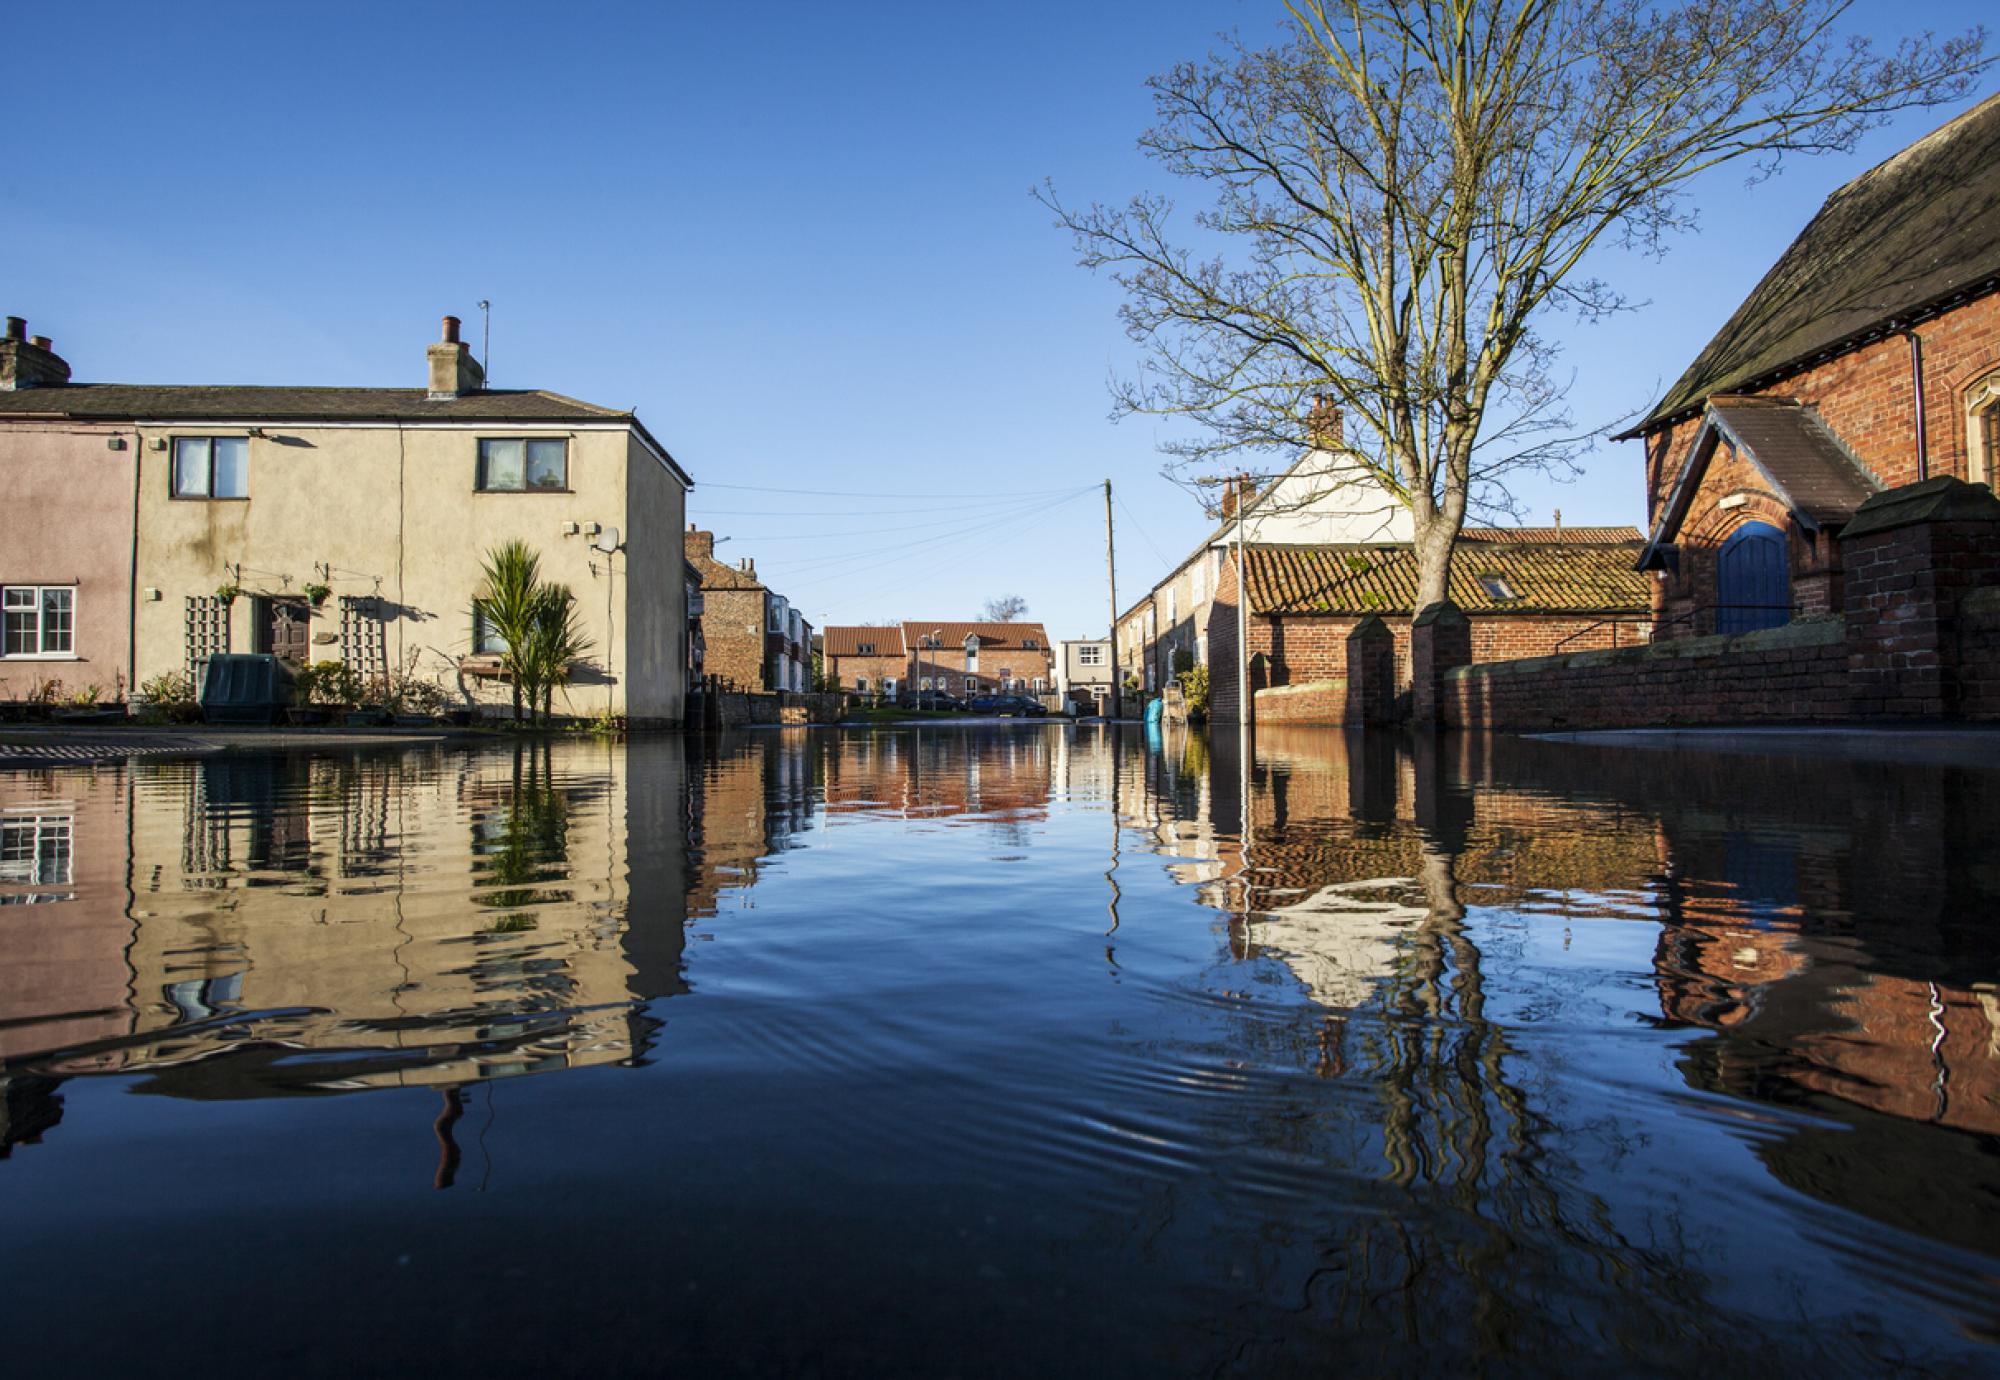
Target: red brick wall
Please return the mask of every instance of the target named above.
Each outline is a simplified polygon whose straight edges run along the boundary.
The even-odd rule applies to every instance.
[[[1849,717],[1847,644],[1842,623],[1830,619],[1741,635],[1667,642],[1648,648],[1503,664],[1471,665],[1447,676],[1442,710],[1447,725],[1517,730],[1638,727],[1681,724],[1813,722]]]
[[[1817,404],[1825,421],[1888,488],[1916,481],[1915,411],[1908,339],[1895,335],[1788,376],[1757,392]],[[1952,475],[1967,479],[1969,447],[1963,398],[1966,388],[2000,365],[2000,294],[1988,294],[1917,328],[1923,344],[1930,477]],[[1649,520],[1656,516],[1700,424],[1697,416],[1648,437]]]
[[[705,674],[720,678],[737,690],[762,691],[771,688],[765,684],[766,615],[764,590],[704,589],[702,622],[705,651],[703,667]]]
[[[879,692],[883,677],[894,677],[898,684],[898,692],[907,687],[908,661],[902,654],[876,655],[870,656],[829,656],[825,658],[826,673],[834,679],[839,690],[851,693],[855,691],[857,678],[866,676],[870,693]],[[885,636],[884,645],[897,646],[892,636]]]

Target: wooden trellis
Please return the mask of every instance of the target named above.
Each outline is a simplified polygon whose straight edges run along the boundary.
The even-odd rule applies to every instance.
[[[381,615],[379,601],[371,597],[342,596],[340,603],[340,644],[342,662],[365,683],[387,676],[386,624]]]

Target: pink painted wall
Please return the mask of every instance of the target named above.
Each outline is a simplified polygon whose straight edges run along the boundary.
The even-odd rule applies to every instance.
[[[95,684],[106,702],[114,698],[121,675],[130,694],[131,567],[134,515],[134,472],[138,441],[132,430],[81,423],[9,421],[0,427],[0,584],[75,584],[75,627],[71,657],[58,659],[0,659],[0,699],[27,698],[35,684],[51,677],[62,681],[65,696]],[[123,438],[124,450],[107,448],[113,437]]]

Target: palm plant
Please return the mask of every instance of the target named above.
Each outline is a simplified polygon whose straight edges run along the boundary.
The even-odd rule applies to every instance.
[[[537,588],[533,601],[533,615],[526,641],[527,660],[534,685],[540,692],[542,721],[551,719],[553,688],[568,681],[570,664],[588,652],[591,644],[583,632],[573,592],[565,585],[544,585]],[[532,697],[529,710],[533,713]]]
[[[499,659],[511,682],[513,718],[521,720],[524,694],[532,716],[536,687],[529,648],[535,624],[539,583],[539,558],[525,543],[516,539],[489,550],[482,565],[486,589],[478,608],[504,646]]]

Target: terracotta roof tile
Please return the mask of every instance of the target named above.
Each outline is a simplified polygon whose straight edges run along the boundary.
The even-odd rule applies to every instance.
[[[830,657],[848,657],[868,655],[885,656],[902,656],[905,652],[902,630],[894,625],[880,626],[830,626],[821,630],[823,655]],[[859,649],[864,644],[874,646],[874,652],[864,652]]]
[[[1032,650],[1049,651],[1051,645],[1043,625],[1037,622],[951,622],[937,623],[906,620],[901,627],[909,646],[922,647],[924,638],[935,636],[942,648],[962,647],[967,636],[977,634],[983,651],[1028,650],[1024,643],[1031,638],[1038,645]]]

